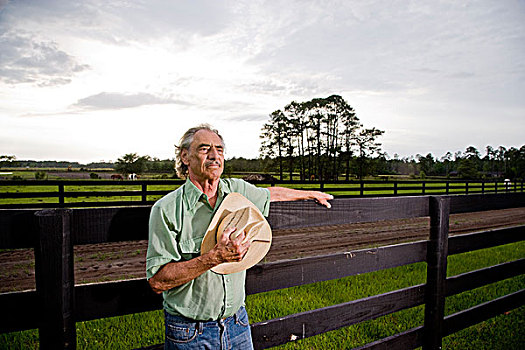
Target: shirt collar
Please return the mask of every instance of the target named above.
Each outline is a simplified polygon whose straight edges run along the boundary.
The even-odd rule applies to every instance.
[[[193,184],[189,178],[187,178],[183,186],[184,196],[189,209],[190,208],[193,209],[204,194],[204,193]],[[220,178],[218,188],[218,200],[219,204],[225,196],[231,192],[231,191],[228,187],[223,179]]]

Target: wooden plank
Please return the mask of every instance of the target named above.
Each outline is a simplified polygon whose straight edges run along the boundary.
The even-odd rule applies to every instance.
[[[148,190],[147,193],[148,196],[153,195],[162,195],[162,196],[167,194],[173,191],[174,190]]]
[[[34,315],[39,310],[40,304],[36,291],[32,290],[27,291],[3,293],[0,294],[0,310],[2,310],[2,317],[0,317],[0,333],[3,333],[33,329],[38,327],[37,317],[28,317],[28,315]]]
[[[445,317],[444,326],[444,335],[446,336],[454,333],[478,323],[482,322],[498,315],[516,308],[525,305],[525,289],[500,297],[473,307]]]
[[[0,182],[0,186],[56,186],[63,184],[66,186],[95,186],[108,185],[129,186],[146,184],[151,185],[181,185],[185,183],[185,180],[176,179],[154,180],[95,180],[97,181],[87,180],[17,180],[6,180]]]
[[[499,194],[483,194],[463,196],[463,195],[448,196],[450,199],[450,203],[451,213],[460,213],[490,210],[496,210],[520,207],[525,207],[525,193],[501,193]]]
[[[38,229],[38,221],[34,214],[38,210],[32,209],[0,209],[0,249],[7,249],[30,248],[34,247],[36,242]]]
[[[59,196],[59,192],[0,192],[0,198],[45,198],[54,197],[58,198]]]
[[[361,222],[372,222],[383,220],[397,219],[419,217],[428,215],[428,197],[422,196],[417,197],[395,197],[373,198],[337,198],[331,201],[332,208],[328,209],[311,201],[281,202],[272,202],[268,221],[273,229],[298,228],[302,227],[332,225],[356,223]]]
[[[35,249],[35,275],[37,292],[40,298],[39,336],[41,349],[76,349],[76,330],[74,316],[74,289],[73,246],[71,239],[70,224],[71,210],[56,209],[37,212],[40,227],[38,244]]]
[[[387,337],[383,338],[379,340],[354,349],[355,350],[399,350],[414,349],[419,347],[422,345],[423,333],[423,326],[419,326],[403,332]]]
[[[493,283],[525,273],[525,259],[520,259],[510,262],[508,262],[469,272],[451,277],[447,278],[446,285],[446,295],[449,296],[454,295],[469,290]]]
[[[247,271],[246,286],[246,294],[252,294],[334,279],[415,263],[426,260],[426,241],[413,242],[369,249],[364,249],[335,254],[282,261],[256,265]]]
[[[75,287],[75,318],[76,322],[89,320],[142,312],[162,309],[162,295],[154,294],[145,278],[131,280],[79,285]]]
[[[466,234],[456,235],[449,238],[449,243],[448,254],[451,255],[487,248],[495,246],[517,242],[525,239],[525,225],[521,225],[508,228],[496,229]]]
[[[293,340],[297,340],[323,333],[382,316],[422,304],[424,300],[424,285],[419,285],[387,293],[323,308],[295,314],[258,323],[252,324],[252,336],[255,349],[262,349],[287,343]]]
[[[125,206],[127,207],[134,206],[132,207],[145,206],[151,206],[155,201],[149,201],[144,203],[139,200],[133,201],[107,201],[99,202],[95,201],[89,202],[67,202],[63,205],[68,208],[74,208],[97,207],[121,207]],[[14,204],[1,204],[0,209],[21,209],[25,208],[30,209],[36,209],[55,208],[63,206],[57,202],[53,203],[36,203]]]
[[[427,283],[425,299],[425,313],[424,330],[423,349],[428,350],[441,349],[442,343],[442,332],[445,302],[445,284],[447,267],[448,238],[450,203],[450,199],[443,197],[430,197],[430,237],[427,248]]]
[[[141,190],[113,190],[109,191],[69,191],[64,193],[65,198],[89,197],[102,197],[125,196],[141,196],[142,194]]]

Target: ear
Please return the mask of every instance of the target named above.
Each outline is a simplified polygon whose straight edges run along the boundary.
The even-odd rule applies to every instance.
[[[183,164],[188,165],[189,165],[188,152],[188,150],[187,149],[183,149],[181,152],[181,159],[183,163]]]

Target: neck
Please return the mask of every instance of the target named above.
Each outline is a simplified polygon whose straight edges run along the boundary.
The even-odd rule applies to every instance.
[[[195,177],[190,174],[189,178],[192,183],[208,197],[208,200],[211,206],[214,208],[217,197],[217,193],[219,181],[219,178],[213,179],[199,179]]]

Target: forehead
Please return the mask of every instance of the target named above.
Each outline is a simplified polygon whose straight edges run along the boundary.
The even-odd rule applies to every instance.
[[[191,146],[198,147],[199,145],[206,144],[216,146],[223,145],[223,144],[219,136],[215,133],[208,130],[203,129],[195,133]]]

